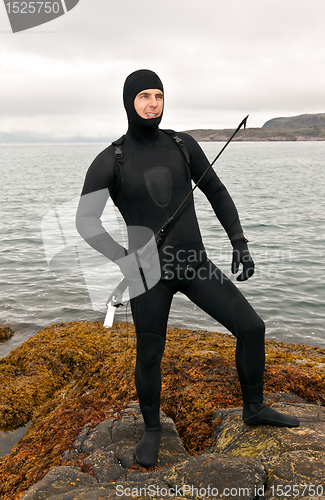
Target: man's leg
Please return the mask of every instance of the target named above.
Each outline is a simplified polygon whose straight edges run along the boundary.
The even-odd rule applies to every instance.
[[[141,410],[145,425],[145,432],[135,451],[135,456],[140,463],[146,466],[150,466],[156,463],[159,450],[161,433],[160,418],[160,404],[161,378],[160,365],[164,350],[168,317],[173,294],[163,282],[158,282],[154,287],[143,294],[131,300],[132,311],[137,337],[137,353],[135,373],[135,381]]]
[[[265,331],[264,323],[236,286],[208,259],[195,271],[194,279],[184,282],[184,292],[193,302],[228,329],[237,338],[236,351],[236,365],[241,385],[244,404],[243,417],[246,424],[251,425],[268,424],[282,426],[299,426],[299,420],[293,417],[279,413],[263,404],[263,377],[265,362],[265,349],[264,345]]]

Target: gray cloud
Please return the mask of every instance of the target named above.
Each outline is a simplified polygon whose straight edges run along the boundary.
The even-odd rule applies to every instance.
[[[0,90],[2,119],[0,130],[5,132],[28,129],[62,135],[98,135],[115,137],[124,131],[126,124],[121,98],[124,79],[134,69],[148,67],[156,71],[164,81],[166,102],[163,126],[178,129],[235,127],[245,114],[250,114],[249,126],[259,126],[272,117],[324,111],[325,58],[323,21],[325,17],[325,5],[323,0],[280,0],[233,0],[226,2],[219,0],[166,0],[162,2],[123,0],[112,2],[105,0],[83,0],[66,15],[36,29],[11,35],[3,4],[0,10]]]

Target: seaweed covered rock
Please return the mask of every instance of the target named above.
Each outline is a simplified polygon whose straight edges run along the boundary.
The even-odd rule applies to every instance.
[[[253,457],[259,460],[267,470],[268,478],[264,499],[273,500],[290,496],[302,498],[303,494],[315,498],[316,494],[325,495],[325,434],[324,430],[325,416],[325,408],[317,405],[303,404],[278,403],[271,406],[281,412],[296,416],[300,419],[301,423],[298,428],[275,427],[271,426],[246,426],[242,420],[242,408],[219,410],[213,415],[217,422],[215,430],[216,442],[212,449],[212,453],[223,454],[233,457]],[[307,484],[307,489],[303,486]]]
[[[0,342],[2,342],[9,339],[10,338],[14,335],[14,332],[10,326],[0,326]]]
[[[119,477],[127,469],[137,465],[134,455],[135,446],[142,436],[144,431],[143,419],[137,402],[131,402],[126,408],[122,409],[117,419],[116,414],[98,424],[95,428],[91,428],[86,424],[78,435],[71,448],[63,453],[62,459],[67,459],[71,457],[77,458],[88,454],[82,463],[90,465],[94,475],[100,482],[107,481],[109,475],[111,480]],[[161,411],[161,420],[163,431],[162,439],[158,461],[160,467],[189,457],[178,434],[173,421]]]
[[[263,498],[270,500],[292,496],[303,498],[303,492],[314,498],[322,498],[323,486],[325,471],[324,433],[325,409],[311,404],[274,404],[278,410],[299,416],[302,425],[298,428],[282,428],[270,426],[246,426],[241,419],[242,408],[218,411],[214,416],[217,423],[215,428],[216,442],[212,448],[197,456],[189,456],[183,446],[172,421],[162,413],[162,443],[157,467],[146,469],[135,466],[134,449],[143,432],[143,424],[138,403],[133,402],[122,411],[119,419],[109,418],[90,430],[86,425],[81,431],[70,450],[65,451],[64,455],[90,453],[83,463],[92,467],[89,471],[92,475],[86,474],[75,467],[55,467],[38,483],[28,490],[21,500],[60,500],[103,499],[151,496],[157,498],[193,498],[212,497],[217,500],[229,497],[234,500]]]
[[[256,489],[262,488],[266,478],[265,470],[259,461],[252,458],[231,457],[209,453],[193,457],[189,456],[182,443],[172,420],[161,413],[162,431],[162,439],[157,466],[149,471],[136,465],[134,450],[143,433],[143,422],[138,403],[133,402],[122,411],[119,419],[109,418],[91,430],[86,425],[81,431],[70,450],[64,452],[64,457],[74,456],[89,452],[88,457],[83,460],[83,464],[90,465],[92,476],[81,472],[75,467],[57,467],[50,471],[40,482],[33,486],[23,495],[22,500],[55,500],[62,499],[76,500],[81,498],[90,499],[126,497],[141,490],[151,496],[159,497],[174,496],[194,497],[210,493],[215,498],[222,498],[222,493],[231,489],[238,492],[232,495],[233,500],[239,499],[245,490],[248,499],[256,497]]]
[[[46,402],[51,402],[52,398],[56,392],[61,390],[71,382],[81,376],[94,361],[98,354],[106,351],[114,359],[115,351],[119,352],[123,344],[118,348],[109,344],[108,331],[100,324],[83,321],[74,323],[59,323],[43,329],[36,335],[11,352],[6,358],[0,360],[0,427],[12,430],[22,426],[32,419],[35,412]]]
[[[325,451],[304,450],[285,452],[277,459],[270,463],[268,471],[269,477],[265,498],[268,500],[278,500],[281,495],[284,497],[294,497],[317,500],[325,500],[325,487],[324,483],[325,471]]]
[[[114,429],[120,447],[119,452],[124,458],[123,469],[130,471],[135,436],[136,418],[130,414],[120,417],[121,413],[136,397],[134,381],[135,349],[134,325],[116,322],[111,329],[107,329],[99,322],[80,322],[51,324],[0,361],[0,425],[7,430],[21,426],[32,420],[26,436],[13,448],[11,453],[0,459],[0,497],[4,500],[18,500],[33,484],[37,484],[52,470],[58,467],[78,467],[82,474],[91,471],[99,477],[110,470],[114,476],[121,466],[120,462],[116,463],[116,446],[109,448],[110,431]],[[212,415],[216,410],[237,408],[242,404],[240,387],[235,364],[235,337],[213,332],[168,328],[166,347],[162,363],[162,409],[175,425],[188,456],[182,462],[204,454],[215,445],[213,421],[219,426],[222,419]],[[279,402],[302,403],[315,403],[320,407],[325,406],[325,353],[323,349],[266,340],[266,367],[264,381],[267,405]],[[219,454],[228,460],[252,458],[266,466],[259,456],[232,456],[222,450]],[[174,434],[172,442],[167,445],[174,457],[176,438]],[[115,425],[110,429],[113,420],[123,420],[123,430]],[[304,450],[297,449],[286,453],[297,453]],[[265,428],[257,434],[265,436]],[[265,448],[260,440],[261,452]]]
[[[133,375],[135,360],[135,337],[134,326],[118,323],[108,330],[99,322],[80,321],[68,323],[58,323],[45,328],[13,351],[6,358],[0,359],[0,428],[14,429],[24,425],[35,417],[44,404],[52,404],[57,393],[70,391],[69,386],[77,386],[80,393],[95,391],[98,397],[110,397],[119,400],[136,397]],[[211,444],[205,440],[211,432],[210,423],[212,413],[216,408],[235,407],[241,402],[241,392],[235,364],[235,338],[228,335],[211,332],[169,328],[162,366],[163,381],[162,404],[168,414],[177,424],[178,431],[193,454],[201,451]],[[325,404],[325,379],[323,367],[325,363],[325,353],[323,349],[271,341],[266,341],[266,352],[265,391],[275,393],[281,391],[294,394],[319,404]],[[184,435],[189,427],[203,438],[190,443]],[[196,410],[196,418],[193,419],[193,406]],[[178,408],[174,404],[175,400],[179,400]]]
[[[21,497],[25,500],[49,500],[53,497],[57,498],[57,495],[63,494],[65,496],[69,496],[72,500],[75,496],[76,489],[79,495],[79,484],[82,491],[89,493],[98,486],[97,480],[92,476],[88,474],[80,472],[80,470],[76,467],[69,467],[61,466],[63,467],[58,467],[52,470],[38,483],[30,488],[26,494]]]
[[[262,489],[266,479],[266,474],[263,466],[256,459],[239,457],[233,458],[222,455],[210,454],[203,454],[198,456],[190,457],[182,462],[177,464],[165,467],[158,471],[147,472],[131,471],[128,475],[117,480],[113,486],[115,494],[124,492],[138,496],[141,491],[151,492],[152,496],[159,498],[166,498],[181,497],[197,499],[207,497],[211,497],[217,500],[229,497],[235,500],[240,500],[244,497],[249,500],[256,498],[257,490]]]

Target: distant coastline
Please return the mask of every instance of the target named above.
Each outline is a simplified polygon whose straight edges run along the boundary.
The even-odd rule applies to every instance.
[[[276,141],[325,141],[325,113],[319,113],[317,114],[307,114],[291,117],[274,118],[268,121],[260,128],[249,128],[239,131],[234,140],[243,142]],[[47,143],[51,144],[84,143],[103,143],[108,144],[117,138],[105,137],[106,136],[97,137],[77,136],[65,137],[57,137],[47,134],[28,131],[17,131],[13,132],[0,132],[0,144],[42,144]],[[233,129],[193,129],[184,131],[200,142],[226,142],[232,134]]]
[[[243,142],[253,142],[300,141],[325,141],[325,129],[308,129],[290,130],[292,131],[277,129],[279,130],[269,130],[261,128],[246,128],[248,129],[239,131],[233,140]],[[196,130],[187,130],[186,132],[199,142],[226,142],[234,131],[230,129],[215,130],[209,129],[198,129]]]
[[[271,141],[325,141],[325,113],[307,114],[291,117],[283,118],[275,118],[268,121],[260,128],[249,128],[239,131],[234,139],[236,141],[248,142]],[[200,142],[207,142],[211,141],[216,142],[222,141],[223,142],[228,140],[233,130],[229,129],[223,129],[219,130],[211,129],[195,129],[185,131]]]

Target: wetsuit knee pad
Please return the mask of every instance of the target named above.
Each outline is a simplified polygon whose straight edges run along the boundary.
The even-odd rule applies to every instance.
[[[137,362],[140,362],[143,368],[147,368],[149,370],[154,366],[160,363],[163,355],[165,344],[165,340],[162,336],[154,334],[148,333],[141,333],[137,335]]]
[[[234,321],[235,319],[236,332],[241,339],[246,333],[249,334],[250,339],[258,339],[264,342],[265,334],[265,324],[264,322],[249,303],[245,299],[239,302],[235,308]]]

